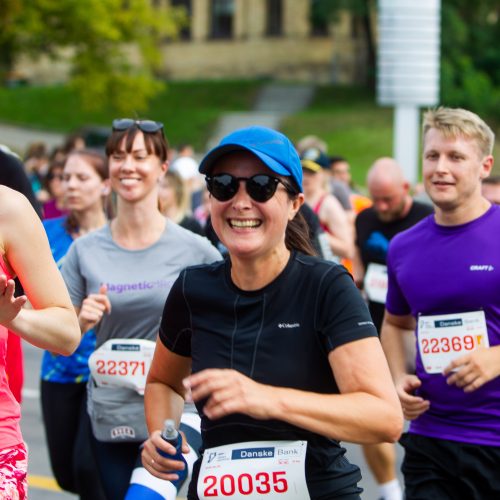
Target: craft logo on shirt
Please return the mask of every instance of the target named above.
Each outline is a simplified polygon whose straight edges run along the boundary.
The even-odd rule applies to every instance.
[[[490,272],[494,270],[494,266],[490,265],[471,265],[469,269],[471,271],[483,271]]]

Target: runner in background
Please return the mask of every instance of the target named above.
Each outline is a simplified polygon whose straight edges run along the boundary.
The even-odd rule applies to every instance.
[[[190,209],[191,205],[191,200],[185,182],[179,173],[175,171],[168,170],[160,181],[159,190],[159,197],[160,211],[171,220],[182,227],[200,235],[205,235],[203,228],[192,214]]]
[[[211,197],[212,226],[230,254],[224,262],[187,268],[175,282],[166,303],[145,396],[147,422],[151,434],[143,449],[143,466],[158,478],[175,479],[183,463],[160,456],[158,449],[170,454],[175,452],[159,435],[165,418],[180,419],[188,387],[202,419],[203,458],[195,463],[188,499],[216,497],[217,491],[229,499],[236,492],[263,499],[267,492],[286,493],[279,498],[298,500],[328,498],[359,499],[360,470],[346,460],[340,441],[367,442],[394,441],[402,430],[402,417],[387,365],[368,310],[345,268],[313,256],[306,225],[298,213],[303,202],[301,161],[286,136],[264,127],[246,127],[230,134],[200,162],[200,171],[205,174]]]
[[[386,258],[390,240],[398,233],[409,228],[434,211],[431,206],[413,201],[409,193],[410,184],[405,179],[401,168],[393,158],[379,158],[371,167],[367,175],[367,186],[374,205],[360,212],[355,220],[356,234],[356,255],[353,261],[354,278],[358,288],[364,291],[372,318],[379,333],[383,318],[387,288],[387,277]],[[363,450],[366,461],[379,486],[381,498],[385,500],[402,500],[402,491],[396,473],[396,453],[395,446],[389,442],[371,445],[364,445]]]
[[[105,147],[109,162],[110,185],[116,197],[116,217],[104,227],[75,240],[66,257],[62,271],[78,316],[82,334],[94,328],[96,336],[96,350],[89,359],[91,375],[87,388],[88,411],[92,427],[91,445],[107,500],[123,499],[127,492],[141,444],[148,436],[144,415],[144,385],[155,344],[163,306],[172,284],[187,265],[207,263],[220,259],[220,255],[206,239],[182,228],[166,218],[159,210],[158,189],[160,180],[167,169],[168,146],[161,123],[147,120],[120,119],[113,122],[113,131]]]
[[[401,438],[405,453],[402,469],[405,480],[405,497],[409,500],[428,498],[450,499],[500,499],[500,356],[500,307],[498,296],[500,285],[500,256],[497,236],[500,231],[500,209],[481,196],[481,181],[490,174],[493,164],[494,134],[484,121],[472,112],[461,109],[439,108],[425,113],[423,125],[423,177],[426,190],[433,202],[435,213],[392,239],[387,259],[389,283],[381,339],[389,362],[405,417],[411,421],[409,432]],[[404,330],[415,329],[417,338],[416,373],[409,373],[405,365]]]
[[[344,184],[348,190],[352,210],[347,212],[349,220],[354,230],[354,222],[357,215],[363,210],[372,206],[372,202],[370,198],[361,194],[355,190],[350,171],[350,165],[346,158],[339,156],[331,156],[329,159],[329,170],[331,178],[337,182]],[[341,262],[353,276],[353,264],[352,259],[342,259]]]
[[[326,172],[327,164],[323,167],[323,162],[320,158],[316,158],[320,163],[309,158],[312,154],[307,154],[311,150],[307,150],[305,157],[301,157],[301,163],[303,171],[303,185],[305,201],[317,216],[320,222],[322,229],[325,231],[332,254],[337,257],[337,263],[342,258],[352,258],[354,251],[354,237],[352,227],[347,215],[337,198],[328,191],[328,175]]]
[[[95,333],[91,330],[83,335],[79,347],[71,357],[64,357],[48,351],[44,353],[41,369],[41,406],[51,467],[57,482],[62,489],[79,495],[81,500],[99,500],[104,498],[97,469],[90,448],[90,424],[86,409],[87,395],[86,386],[89,376],[88,359],[95,348]],[[104,209],[109,190],[107,158],[102,154],[88,149],[71,152],[62,167],[61,180],[65,205],[69,211],[69,215],[44,221],[44,225],[49,241],[53,257],[60,269],[63,265],[66,254],[75,239],[101,227],[106,223],[106,215]]]

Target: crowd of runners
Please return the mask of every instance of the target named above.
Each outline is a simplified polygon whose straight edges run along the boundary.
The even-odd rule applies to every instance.
[[[233,131],[197,162],[189,145],[170,148],[162,122],[117,118],[103,151],[86,148],[84,138],[72,135],[63,147],[49,152],[42,143],[32,145],[22,160],[5,148],[0,149],[0,359],[0,499],[24,499],[27,494],[27,453],[19,427],[22,374],[21,338],[45,351],[40,375],[42,412],[52,471],[60,487],[86,500],[116,500],[138,498],[208,498],[357,499],[362,497],[360,468],[346,457],[342,442],[358,443],[379,486],[380,499],[494,499],[500,497],[500,314],[500,257],[495,238],[500,230],[499,181],[492,174],[494,135],[487,123],[471,111],[441,107],[424,113],[422,133],[422,192],[408,183],[399,164],[391,157],[375,158],[366,178],[366,191],[353,184],[348,159],[329,155],[325,142],[311,135],[294,144],[281,132],[258,126]],[[173,419],[182,432],[184,460],[175,459],[176,447],[161,434],[166,419]],[[396,449],[404,447],[403,484],[396,477]],[[403,434],[404,418],[411,423]]]

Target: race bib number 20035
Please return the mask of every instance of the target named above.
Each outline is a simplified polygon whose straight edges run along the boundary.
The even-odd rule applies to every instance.
[[[245,499],[294,500],[310,500],[305,477],[305,457],[307,442],[303,441],[262,441],[260,442],[246,442],[212,448],[205,450],[198,480],[197,489],[199,498],[204,500],[217,499],[241,500]]]

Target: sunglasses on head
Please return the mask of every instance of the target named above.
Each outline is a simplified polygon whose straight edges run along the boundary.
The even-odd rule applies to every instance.
[[[239,190],[240,181],[245,181],[245,189],[249,196],[256,202],[265,202],[271,199],[276,191],[279,183],[283,184],[289,193],[291,189],[281,179],[265,174],[259,174],[249,177],[236,177],[230,174],[224,174],[210,176],[206,176],[206,183],[209,193],[216,199],[220,201],[228,201],[234,197]]]
[[[163,129],[163,123],[150,120],[137,120],[126,118],[122,119],[117,119],[113,120],[112,125],[113,131],[123,131],[128,129],[135,125],[140,131],[147,133],[155,133]]]

